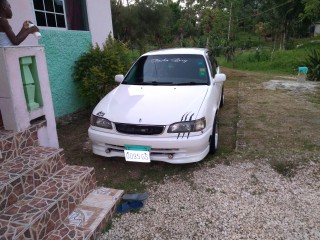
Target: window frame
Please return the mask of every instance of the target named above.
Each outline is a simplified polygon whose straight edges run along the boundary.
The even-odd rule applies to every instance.
[[[34,0],[31,0],[33,9],[34,18],[36,22],[36,25],[41,28],[59,29],[63,29],[68,30],[68,26],[66,14],[65,2],[66,1],[62,0],[61,1],[63,5],[63,13],[60,13],[56,12],[54,4],[53,4],[54,10],[54,12],[43,10],[39,10],[35,8],[34,4]],[[39,26],[38,23],[36,15],[36,12],[40,12],[45,13],[46,26]],[[48,22],[47,18],[46,13],[50,13],[54,14],[55,18],[55,22],[56,26],[48,26]],[[59,27],[57,26],[57,22],[56,15],[63,15],[65,24],[65,27]],[[47,0],[40,0],[44,2],[45,1],[49,1]],[[49,0],[52,1],[53,3],[56,1],[54,0]]]
[[[83,29],[79,30],[71,29],[68,28],[69,24],[67,15],[66,10],[66,4],[64,0],[61,0],[61,1],[63,5],[63,13],[55,12],[48,11],[35,9],[34,2],[34,0],[30,0],[31,2],[34,17],[36,24],[40,29],[61,30],[77,31],[81,31],[90,32],[89,24],[88,9],[86,0],[80,0],[82,1],[81,8],[82,13]],[[55,20],[56,26],[48,26],[48,22],[46,14],[45,13],[46,26],[39,26],[38,23],[37,19],[36,12],[49,13],[51,13],[55,15]],[[57,26],[57,22],[56,15],[63,15],[64,19],[65,27],[59,27]],[[45,1],[49,1],[47,0],[40,0],[44,2]],[[50,1],[55,2],[55,0]]]

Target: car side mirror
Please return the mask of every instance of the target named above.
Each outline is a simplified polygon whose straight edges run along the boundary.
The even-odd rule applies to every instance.
[[[120,74],[119,74],[115,76],[115,81],[119,83],[121,83],[123,81],[124,77],[124,75]]]
[[[220,83],[225,81],[226,79],[226,75],[221,73],[218,73],[216,74],[214,79],[216,83]]]

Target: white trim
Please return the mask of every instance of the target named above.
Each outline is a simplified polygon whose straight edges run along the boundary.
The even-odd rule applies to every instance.
[[[34,18],[37,21],[36,12],[49,13],[54,14],[55,18],[55,22],[57,26],[57,20],[56,15],[63,15],[65,24],[65,27],[58,27],[48,26],[47,16],[45,14],[46,26],[39,26],[41,28],[53,28],[64,29],[68,30],[68,24],[66,16],[66,11],[65,4],[64,0],[58,0],[59,1],[63,4],[63,13],[56,12],[55,7],[55,6],[53,3],[54,12],[50,11],[42,10],[35,9],[34,2],[33,0],[30,0],[32,5]],[[51,0],[50,1],[54,2],[58,2],[57,1],[57,0]],[[49,0],[42,0],[44,5],[44,1],[48,1]],[[38,25],[38,21],[37,23],[36,21],[37,25]],[[60,5],[59,3],[58,5]]]

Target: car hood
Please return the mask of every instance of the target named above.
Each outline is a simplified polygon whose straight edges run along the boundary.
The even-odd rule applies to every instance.
[[[193,120],[197,118],[197,115],[207,93],[208,89],[208,85],[192,86],[149,86],[127,85],[121,84],[101,100],[92,113],[98,116],[102,116],[113,122],[137,124],[168,125],[175,122],[190,120],[190,118]]]

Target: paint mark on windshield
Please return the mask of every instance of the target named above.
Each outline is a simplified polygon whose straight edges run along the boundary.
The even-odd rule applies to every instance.
[[[186,63],[190,60],[187,59],[175,58],[170,59],[166,58],[161,59],[157,58],[158,59],[152,59],[151,62],[154,63],[170,62],[179,63]]]

